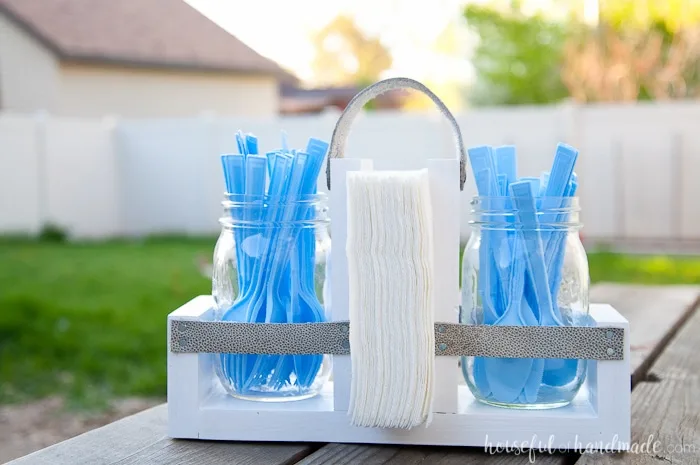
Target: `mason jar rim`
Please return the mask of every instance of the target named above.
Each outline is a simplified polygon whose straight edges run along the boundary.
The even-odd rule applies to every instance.
[[[261,229],[294,227],[299,228],[309,228],[328,225],[330,221],[328,214],[328,194],[320,193],[298,196],[291,200],[284,196],[255,195],[245,194],[235,194],[225,193],[222,203],[224,215],[218,219],[221,226],[227,229],[240,228],[252,228]],[[263,218],[262,208],[269,208],[282,209],[282,212],[277,212],[274,218]],[[306,213],[310,211],[314,212],[311,218],[306,217]]]
[[[294,196],[293,200],[289,200],[286,196],[276,196],[252,194],[237,194],[225,192],[224,199],[221,203],[225,209],[240,207],[259,207],[261,202],[266,205],[303,206],[317,205],[325,207],[328,203],[328,195],[325,193],[317,193],[298,196]]]
[[[580,211],[579,197],[575,196],[541,196],[534,199],[539,203],[545,203],[549,206],[547,210],[556,208],[560,209],[565,208],[569,211]],[[473,196],[470,203],[473,207],[477,205],[482,205],[489,201],[494,207],[494,211],[505,210],[502,208],[497,208],[506,204],[506,201],[512,201],[512,197],[508,196]],[[515,211],[515,209],[511,209],[510,211]]]
[[[473,226],[484,226],[490,229],[502,229],[506,230],[521,229],[526,229],[517,218],[517,208],[506,208],[507,201],[512,201],[512,197],[500,196],[474,196],[470,202],[472,219],[468,223]],[[579,219],[579,214],[581,210],[578,197],[545,197],[537,197],[536,214],[541,230],[562,229],[579,229],[583,226]]]

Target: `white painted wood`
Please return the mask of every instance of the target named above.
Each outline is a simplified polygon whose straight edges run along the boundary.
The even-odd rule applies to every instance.
[[[312,399],[283,403],[269,403],[244,401],[228,396],[214,379],[205,355],[169,354],[169,424],[168,433],[171,437],[200,439],[253,441],[374,443],[469,446],[483,447],[487,440],[493,445],[517,442],[535,447],[580,448],[591,445],[622,449],[629,445],[630,426],[629,351],[629,330],[627,320],[608,305],[592,304],[591,315],[598,326],[623,327],[626,331],[625,360],[590,363],[587,384],[570,406],[549,410],[511,410],[488,406],[475,401],[465,385],[458,388],[458,413],[435,413],[430,426],[404,430],[363,428],[351,427],[347,412],[334,409],[334,390],[338,381],[326,385],[322,394]],[[170,319],[208,318],[212,313],[205,298],[199,298],[170,314]],[[213,386],[208,391],[200,386]]]
[[[624,359],[615,361],[589,361],[586,385],[590,395],[590,401],[599,419],[599,429],[602,437],[617,437],[620,443],[629,445],[630,440],[631,422],[630,356],[630,334],[628,321],[610,305],[604,304],[591,304],[590,309],[590,314],[598,327],[608,327],[623,328],[625,332],[624,351]]]
[[[435,321],[448,322],[458,322],[459,302],[460,296],[456,290],[460,288],[459,277],[460,217],[459,160],[443,159],[433,159],[428,161],[428,167],[433,220],[433,249],[434,264],[433,273]],[[433,407],[433,412],[455,413],[458,407],[457,388],[460,374],[457,365],[458,357],[445,357],[436,357],[435,368],[435,381]]]
[[[680,225],[680,231],[682,238],[690,240],[700,238],[700,216],[698,213],[698,199],[700,199],[700,184],[698,181],[698,173],[700,173],[700,133],[695,131],[688,132],[679,138],[680,151],[679,156],[680,159],[678,169],[680,186],[677,186],[679,193],[677,200],[682,204],[679,207]]]
[[[168,356],[167,360],[168,368],[167,396],[168,400],[168,435],[172,437],[197,437],[198,431],[198,411],[204,398],[211,391],[213,379],[212,375],[211,354],[204,354],[174,353],[170,351],[170,324],[168,324]],[[205,320],[212,320],[214,303],[212,296],[198,296],[169,315],[168,321],[178,320],[182,321]]]
[[[349,313],[348,269],[346,252],[347,230],[347,171],[370,171],[374,168],[372,160],[339,158],[331,160],[331,176],[330,209],[333,220],[331,226],[332,248],[331,252],[332,268],[332,298],[331,321],[349,321]],[[333,356],[333,378],[337,386],[334,392],[335,410],[348,412],[350,396],[351,364],[350,356]]]
[[[648,131],[640,127],[635,138],[624,139],[620,145],[621,151],[621,165],[615,174],[623,200],[620,208],[624,213],[624,221],[621,233],[623,237],[638,238],[671,238],[675,236],[673,214],[673,195],[674,191],[673,178],[676,164],[674,142],[670,133],[662,137],[650,127]],[[666,155],[663,157],[650,157],[640,161],[639,154],[647,151]],[[589,187],[593,187],[597,183],[588,181]],[[596,204],[589,206],[589,210],[596,208]],[[650,222],[650,212],[654,219]]]

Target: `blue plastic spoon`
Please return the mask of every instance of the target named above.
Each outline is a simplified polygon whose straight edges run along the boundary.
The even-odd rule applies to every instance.
[[[486,377],[491,393],[491,397],[498,402],[509,403],[516,402],[528,379],[532,370],[533,360],[524,358],[484,358],[483,365]],[[528,308],[523,308],[523,297],[525,266],[525,261],[516,259],[511,267],[507,295],[506,308],[503,314],[493,325],[498,326],[522,326],[526,324],[522,315],[531,312]],[[514,246],[515,258],[521,245],[517,242]]]
[[[542,204],[543,210],[551,211],[563,206],[562,198],[573,195],[575,186],[572,191],[572,183],[575,182],[574,168],[579,152],[566,144],[558,144]],[[552,325],[556,323],[564,326],[564,321],[557,303],[558,289],[563,261],[567,231],[554,231],[543,234],[543,239],[545,251],[545,261],[548,273],[548,285],[553,305],[554,322],[550,315],[544,315],[541,324],[546,325]],[[546,359],[543,379],[543,383],[552,386],[563,386],[574,380],[577,376],[579,361],[574,359]],[[553,222],[562,223],[566,218],[566,214],[547,213],[542,215],[542,223],[549,224]]]
[[[241,291],[232,306],[223,316],[223,321],[238,321],[251,322],[249,307],[255,298],[260,283],[264,278],[265,267],[268,255],[266,251],[269,239],[269,231],[262,230],[253,238],[247,238],[247,242],[240,242],[236,253],[248,255],[255,255],[254,269],[250,271],[247,285]],[[238,392],[242,392],[244,388],[244,383],[247,378],[244,373],[249,361],[252,366],[257,355],[228,355],[228,372],[234,386]],[[287,157],[279,155],[275,163],[275,167],[271,175],[268,195],[280,195],[287,177],[290,161]],[[264,205],[260,220],[266,224],[273,220],[275,210]]]

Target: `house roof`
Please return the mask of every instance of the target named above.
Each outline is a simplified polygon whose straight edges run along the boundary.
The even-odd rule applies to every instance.
[[[330,87],[318,88],[301,88],[293,84],[282,82],[280,86],[280,93],[281,97],[280,108],[281,113],[285,114],[321,112],[330,107],[335,107],[341,110],[345,109],[354,96],[363,89],[359,86]],[[400,108],[404,100],[405,90],[393,90],[378,96],[373,100],[376,109],[393,109]]]
[[[118,65],[218,71],[230,71],[259,74],[272,74],[287,80],[290,76],[277,63],[262,56],[181,0],[0,0],[0,11],[36,38],[64,61],[110,63]]]

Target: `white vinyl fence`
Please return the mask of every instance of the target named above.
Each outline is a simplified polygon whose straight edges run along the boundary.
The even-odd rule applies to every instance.
[[[258,135],[263,152],[279,147],[281,130],[287,131],[293,147],[303,147],[310,136],[329,139],[339,113],[312,116],[282,117],[268,120],[206,116],[187,119],[131,120],[89,120],[0,114],[0,233],[36,233],[47,222],[66,228],[74,238],[95,238],[167,233],[216,234],[223,184],[219,154],[236,151],[234,133],[238,128]],[[516,144],[520,175],[537,175],[550,167],[557,142],[564,141],[580,149],[578,172],[585,238],[609,241],[629,240],[700,241],[700,103],[687,103],[499,108],[472,110],[457,117],[467,146]],[[426,158],[456,157],[448,125],[438,114],[379,112],[360,115],[350,135],[345,156],[373,158],[378,169],[399,161],[407,170],[424,167]],[[470,171],[462,199],[462,236],[468,235],[469,199],[475,193]]]

